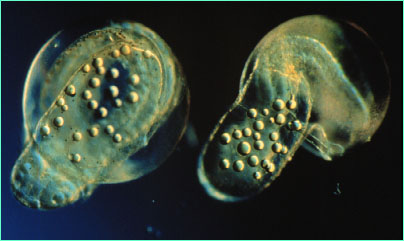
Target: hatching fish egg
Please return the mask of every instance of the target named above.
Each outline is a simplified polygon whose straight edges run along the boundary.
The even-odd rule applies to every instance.
[[[330,160],[334,157],[343,155],[345,151],[359,143],[367,142],[380,125],[385,115],[389,101],[389,79],[383,58],[366,33],[354,25],[323,16],[313,15],[295,18],[280,25],[268,33],[253,50],[244,67],[241,78],[237,97],[235,101],[218,122],[201,151],[198,161],[198,178],[208,195],[218,200],[234,202],[247,199],[257,195],[272,184],[275,179],[282,177],[281,172],[290,161],[301,146],[316,155],[326,160]],[[220,144],[220,134],[233,129],[235,125],[254,129],[256,133],[243,129],[243,141],[235,140],[225,146]],[[240,160],[233,163],[233,169],[239,170],[243,161],[247,161],[248,165],[243,166],[243,172],[220,168],[219,162],[224,158],[231,160]],[[263,158],[261,165],[255,165],[258,157]]]
[[[187,122],[189,106],[189,91],[180,65],[167,44],[152,30],[138,23],[128,22],[112,23],[107,26],[83,34],[76,39],[72,38],[81,30],[77,29],[61,31],[52,36],[43,46],[32,63],[25,84],[23,103],[25,135],[25,146],[15,164],[11,176],[12,190],[19,202],[28,207],[45,210],[66,206],[80,199],[89,197],[98,185],[131,181],[152,172],[164,162],[182,137]],[[67,44],[64,48],[53,48],[59,43]],[[130,102],[123,104],[120,96]],[[29,165],[31,167],[27,173],[24,168]],[[146,80],[140,82],[140,76]],[[139,102],[144,97],[145,102]]]

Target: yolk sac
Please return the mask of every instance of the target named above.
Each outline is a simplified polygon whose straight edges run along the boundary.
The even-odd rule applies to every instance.
[[[76,30],[59,32],[46,42],[35,58],[28,73],[24,88],[23,107],[25,134],[25,148],[16,162],[11,175],[12,189],[17,199],[26,206],[44,210],[66,206],[82,198],[89,197],[99,184],[125,182],[139,178],[157,168],[167,158],[183,135],[188,118],[189,104],[189,91],[179,63],[169,47],[156,33],[139,23],[121,22],[97,29],[85,30],[78,34]]]
[[[365,31],[353,24],[334,20],[326,17],[313,15],[296,18],[286,22],[271,31],[260,41],[246,62],[241,79],[239,94],[236,100],[213,130],[199,157],[198,164],[198,176],[202,185],[210,196],[219,200],[228,201],[245,200],[258,194],[271,184],[280,174],[285,165],[291,160],[297,149],[301,146],[325,160],[330,160],[334,157],[343,155],[346,150],[358,144],[369,141],[382,122],[389,104],[390,82],[384,59]],[[239,133],[249,129],[261,135],[248,133],[240,138],[230,138],[223,142],[223,133]]]

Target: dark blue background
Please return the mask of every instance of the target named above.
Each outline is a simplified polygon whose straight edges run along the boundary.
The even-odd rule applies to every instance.
[[[403,195],[402,152],[402,3],[286,3],[136,3],[114,4],[102,2],[82,3],[22,3],[2,2],[2,60],[2,87],[1,178],[2,239],[250,239],[402,239],[402,199]],[[207,197],[198,182],[196,175],[196,160],[200,147],[190,148],[182,142],[172,156],[158,169],[145,177],[128,183],[100,186],[89,200],[61,209],[45,212],[29,209],[19,204],[11,194],[9,178],[11,169],[21,150],[22,114],[21,100],[24,80],[31,61],[43,43],[57,31],[71,25],[86,22],[100,23],[115,17],[131,19],[142,23],[156,31],[171,47],[182,64],[190,85],[191,93],[191,120],[201,143],[205,140],[218,119],[235,99],[243,66],[249,54],[258,42],[269,30],[288,19],[305,14],[326,14],[351,20],[364,28],[384,52],[392,77],[392,99],[385,121],[370,143],[358,147],[332,162],[326,162],[302,150],[298,151],[293,160],[274,183],[259,196],[246,202],[231,204],[218,202]],[[336,183],[340,183],[341,195],[334,195]]]

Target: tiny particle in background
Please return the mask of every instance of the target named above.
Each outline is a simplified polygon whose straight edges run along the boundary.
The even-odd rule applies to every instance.
[[[150,234],[150,238],[155,239],[160,239],[162,235],[161,231],[150,225],[147,225],[146,228],[146,232],[149,236]]]
[[[341,195],[340,184],[341,183],[337,183],[336,186],[336,191],[335,191],[332,193],[336,196],[340,196]]]
[[[149,225],[146,227],[146,232],[150,234],[151,233],[153,232],[153,227]]]

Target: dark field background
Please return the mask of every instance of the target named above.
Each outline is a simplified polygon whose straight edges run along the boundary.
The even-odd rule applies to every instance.
[[[1,17],[2,62],[1,71],[1,130],[1,239],[292,239],[403,239],[403,228],[402,83],[403,9],[402,2],[392,3],[383,2],[363,3],[292,3],[261,2],[251,3],[141,3],[137,2],[117,3],[96,2],[88,3],[25,3],[1,2]],[[22,114],[22,93],[25,76],[33,58],[44,42],[60,29],[85,22],[102,23],[112,18],[131,19],[142,23],[154,30],[169,44],[182,64],[189,83],[191,94],[191,106],[190,121],[195,128],[200,145],[204,142],[219,118],[234,100],[237,94],[241,71],[248,56],[260,39],[274,27],[291,18],[309,14],[324,14],[353,21],[366,30],[383,52],[390,69],[392,84],[391,103],[385,121],[370,142],[347,152],[345,156],[327,163],[300,148],[293,160],[283,171],[282,175],[265,192],[253,199],[245,202],[229,204],[210,199],[199,184],[196,174],[196,161],[200,146],[190,149],[183,140],[176,150],[160,168],[138,180],[121,184],[100,186],[89,200],[61,209],[45,212],[29,209],[19,204],[12,195],[9,180],[11,169],[21,150]],[[342,194],[334,195],[338,182]]]

